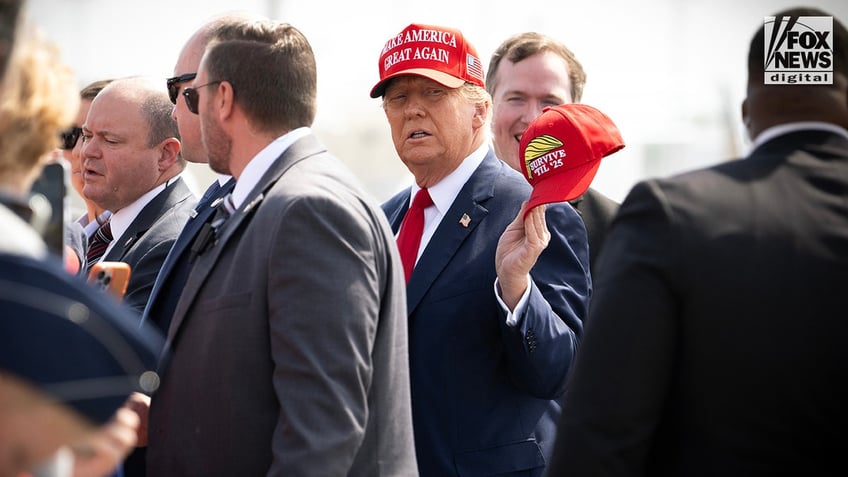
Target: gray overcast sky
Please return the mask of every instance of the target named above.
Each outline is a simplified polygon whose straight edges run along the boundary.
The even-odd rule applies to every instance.
[[[129,75],[170,76],[178,51],[194,30],[212,15],[231,10],[249,10],[291,23],[306,33],[315,50],[319,72],[319,114],[314,128],[334,153],[347,162],[380,201],[409,181],[390,143],[388,127],[378,102],[367,95],[377,78],[377,59],[384,42],[412,22],[438,24],[459,28],[473,42],[487,67],[489,56],[501,41],[515,32],[534,30],[553,35],[569,45],[588,72],[583,101],[606,112],[620,128],[628,147],[605,159],[593,186],[620,201],[634,182],[649,175],[663,175],[720,161],[745,152],[738,107],[744,96],[745,62],[748,40],[766,15],[800,3],[792,0],[651,0],[638,2],[625,0],[564,1],[512,0],[431,0],[425,3],[367,0],[356,1],[192,0],[28,0],[29,17],[62,47],[67,62],[76,70],[81,86],[96,79]],[[828,11],[848,24],[848,0],[818,0],[805,3]]]

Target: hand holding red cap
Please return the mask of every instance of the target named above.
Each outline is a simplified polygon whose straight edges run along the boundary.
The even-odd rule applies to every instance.
[[[525,214],[532,208],[541,204],[570,201],[585,193],[597,172],[602,158],[625,147],[619,130],[608,116],[595,108],[584,104],[564,104],[545,109],[528,127],[523,134],[520,143],[520,152],[522,159],[522,172],[533,188]]]

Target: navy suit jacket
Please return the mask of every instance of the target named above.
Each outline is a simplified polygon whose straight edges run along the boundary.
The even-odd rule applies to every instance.
[[[500,235],[519,212],[522,202],[529,197],[530,187],[524,178],[499,160],[490,149],[483,162],[464,185],[426,247],[407,284],[414,432],[420,475],[440,477],[466,475],[540,475],[551,450],[560,407],[555,399],[563,393],[566,375],[575,352],[590,292],[586,235],[581,219],[570,205],[563,203],[549,209],[558,225],[547,250],[548,260],[539,260],[531,275],[533,279],[527,310],[516,327],[509,327],[494,292],[496,247]],[[408,208],[410,190],[405,190],[382,205],[396,233]],[[471,222],[461,220],[466,213]]]
[[[231,179],[222,186],[217,180],[211,184],[194,208],[167,256],[158,274],[143,314],[142,321],[155,323],[160,330],[166,335],[175,308],[191,267],[190,259],[191,247],[203,224],[208,221],[215,208],[211,206],[216,200],[231,192],[235,184],[235,179]]]

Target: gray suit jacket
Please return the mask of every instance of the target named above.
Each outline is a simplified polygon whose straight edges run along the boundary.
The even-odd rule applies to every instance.
[[[141,315],[145,307],[157,275],[170,249],[189,217],[196,199],[182,179],[178,178],[170,184],[143,208],[123,234],[119,237],[115,237],[115,244],[104,257],[103,261],[119,261],[129,264],[131,268],[131,275],[123,302]]]
[[[357,187],[355,177],[311,135],[295,142],[266,173],[242,205],[227,221],[216,244],[197,257],[174,314],[162,367],[163,381],[151,404],[148,462],[149,475],[188,476],[276,475],[297,476],[388,476],[417,475],[412,434],[403,271],[391,230],[379,207]]]

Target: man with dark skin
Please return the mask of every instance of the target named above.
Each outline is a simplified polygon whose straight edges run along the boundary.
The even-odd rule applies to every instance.
[[[834,17],[831,32],[823,32],[832,48],[833,84],[765,84],[765,23],[750,42],[747,94],[741,113],[754,145],[748,157],[666,179],[647,180],[636,185],[625,199],[605,245],[587,326],[567,388],[549,475],[827,475],[844,466],[848,362],[845,282],[848,278],[848,110],[848,30]],[[776,13],[773,25],[784,31],[797,21],[799,25],[815,24],[809,17],[831,16],[817,9],[799,8]]]

